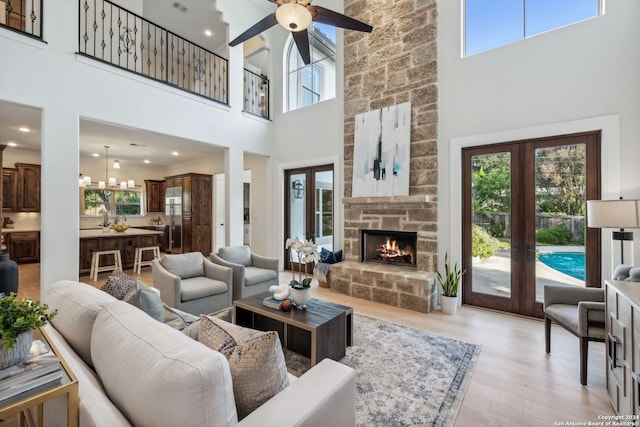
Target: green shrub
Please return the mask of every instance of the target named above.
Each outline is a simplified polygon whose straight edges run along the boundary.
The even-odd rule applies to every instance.
[[[491,236],[499,238],[503,237],[504,231],[504,227],[499,219],[494,217],[491,222],[491,224],[489,228],[489,232]]]
[[[485,230],[481,227],[477,225],[472,225],[472,255],[475,257],[487,258],[495,254],[499,249],[499,241],[493,237]]]
[[[565,225],[560,227],[552,227],[538,231],[536,234],[536,239],[538,243],[552,245],[563,245],[567,244],[572,241],[572,234],[570,230]]]

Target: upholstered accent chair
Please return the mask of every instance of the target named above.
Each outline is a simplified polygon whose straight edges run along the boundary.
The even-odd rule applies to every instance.
[[[232,284],[233,274],[231,268],[215,264],[198,252],[166,255],[159,259],[152,260],[152,273],[155,287],[160,290],[162,300],[169,306],[196,315],[213,313],[231,306],[233,288]]]
[[[245,245],[241,246],[223,247],[219,249],[217,253],[211,253],[211,259],[214,263],[233,269],[233,299],[239,299],[260,293],[268,291],[270,286],[279,284],[279,262],[277,259],[265,257],[251,252],[249,246]]]
[[[566,286],[545,286],[544,293],[545,341],[546,353],[550,353],[550,345],[551,323],[555,322],[579,338],[580,342],[580,381],[582,385],[587,385],[588,345],[589,341],[605,342],[605,297],[603,288],[580,288],[582,287]],[[620,265],[614,271],[613,280],[640,282],[640,268],[634,268],[630,266]]]

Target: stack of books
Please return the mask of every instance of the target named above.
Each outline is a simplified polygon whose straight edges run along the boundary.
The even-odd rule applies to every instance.
[[[272,296],[271,296],[264,298],[262,304],[270,308],[281,310],[282,300],[278,300]]]
[[[46,347],[42,341],[38,340],[34,340],[29,353],[26,359],[23,363],[0,370],[0,401],[4,400],[38,387],[51,383],[60,381],[62,377],[62,368],[59,360],[52,351]]]

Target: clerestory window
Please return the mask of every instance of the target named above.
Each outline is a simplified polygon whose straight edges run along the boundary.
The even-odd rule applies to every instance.
[[[335,98],[336,86],[336,76],[335,63],[336,47],[335,43],[336,37],[335,27],[315,23],[307,29],[309,37],[311,63],[307,65],[303,63],[293,38],[290,37],[285,53],[286,67],[285,86],[287,88],[286,101],[284,108],[285,112],[312,105],[325,100]]]
[[[604,11],[603,0],[462,0],[464,8],[464,47],[463,56],[469,56],[571,24],[601,15]]]

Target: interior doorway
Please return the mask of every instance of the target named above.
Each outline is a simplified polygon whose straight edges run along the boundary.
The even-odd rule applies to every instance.
[[[462,226],[463,268],[465,275],[463,281],[463,303],[538,317],[543,315],[542,301],[544,284],[563,284],[577,286],[600,286],[600,230],[587,228],[585,220],[586,200],[600,199],[600,132],[583,133],[462,149]],[[549,260],[561,261],[560,265]]]
[[[317,244],[319,249],[324,248],[333,251],[334,223],[334,175],[333,164],[285,170],[285,186],[284,190],[285,200],[285,238],[296,237],[313,241]],[[291,270],[291,258],[288,250],[284,249],[284,269]]]

